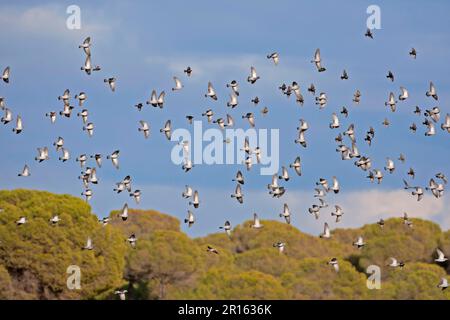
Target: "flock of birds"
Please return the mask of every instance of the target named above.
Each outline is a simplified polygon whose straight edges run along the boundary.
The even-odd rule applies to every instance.
[[[337,145],[336,149],[343,161],[354,160],[354,165],[367,173],[367,178],[372,182],[382,183],[385,174],[392,174],[397,168],[393,158],[387,158],[384,169],[373,167],[370,156],[360,154],[357,144],[355,127],[353,123],[346,129],[338,133],[335,139]],[[83,170],[79,178],[84,188],[81,194],[88,201],[94,196],[90,186],[98,184],[97,170],[102,167],[103,155],[99,153],[91,155],[81,154],[75,158]],[[324,208],[328,207],[326,196],[331,192],[336,194],[340,192],[340,182],[334,175],[331,179],[321,178],[317,181],[314,191],[318,203],[311,205],[308,211],[316,220]],[[291,178],[290,170],[297,176],[302,176],[302,162],[299,155],[287,166],[282,166],[280,174],[274,174],[266,188],[270,196],[281,199],[286,190],[281,184]],[[427,186],[415,185],[403,178],[404,189],[411,190],[411,195],[421,202],[427,190],[436,198],[442,197],[448,178],[440,172],[429,179]],[[424,118],[422,123],[426,129],[425,136],[429,137],[437,134],[436,126],[441,120],[441,113],[438,106],[423,111],[418,105],[413,113]],[[58,99],[62,104],[62,110],[49,112],[44,115],[49,118],[51,123],[55,123],[59,117],[70,118],[75,107],[71,103],[71,92],[67,88]],[[83,106],[88,98],[86,92],[80,92],[74,96],[81,111],[76,114],[83,123],[82,129],[89,137],[93,136],[95,129],[94,123],[89,121],[89,111]],[[80,69],[88,75],[101,70],[100,66],[92,64],[92,40],[88,36],[79,47],[85,53],[85,63]],[[247,138],[242,147],[246,155],[244,165],[247,171],[261,161],[261,149],[257,146],[251,146]],[[122,192],[128,193],[138,205],[141,198],[141,190],[132,188],[132,177],[128,175],[121,181],[117,182],[113,190],[118,194]],[[303,105],[305,100],[300,86],[296,81],[289,84],[284,83],[277,88],[288,98],[294,93],[296,103]],[[398,97],[393,91],[389,93],[385,105],[391,112],[395,112],[398,104],[408,100],[409,91],[401,85]],[[216,124],[222,129],[234,126],[234,120],[230,113],[224,118],[214,118],[214,110],[208,109],[200,115],[206,118],[207,122]],[[134,104],[139,112],[145,105],[163,109],[165,105],[165,91],[158,92],[153,90],[147,102]],[[236,79],[225,85],[230,89],[229,99],[226,104],[231,109],[237,108],[239,101],[240,87]],[[232,197],[242,204],[244,200],[243,188],[245,181],[243,172],[238,170],[234,179],[236,186]],[[59,155],[58,159],[64,163],[72,158],[63,137],[58,137],[53,145]],[[189,201],[189,205],[196,209],[200,206],[199,192],[187,184],[181,196]],[[315,84],[311,84],[306,91],[315,97],[315,103],[320,110],[326,107],[328,100],[326,92],[316,92]],[[299,119],[298,137],[293,141],[304,148],[308,146],[306,137],[309,125],[305,119]],[[349,117],[349,110],[344,106],[339,114],[332,113],[329,128],[334,131],[341,128],[340,116]],[[189,156],[190,145],[186,140],[181,143],[185,155],[182,169],[187,172],[194,168]],[[0,120],[5,125],[13,121],[13,113],[6,105],[5,99],[0,97],[0,106],[5,114]],[[326,71],[321,55],[320,49],[316,49],[311,62],[319,73]],[[49,160],[49,148],[45,146],[37,149],[35,161],[39,163]],[[251,66],[246,81],[252,85],[261,79],[255,67]],[[120,150],[115,150],[105,157],[119,170]],[[172,121],[168,119],[159,131],[170,141],[172,130]],[[138,129],[146,139],[150,137],[150,124],[141,119]],[[218,97],[212,83],[208,82],[204,97],[217,101]],[[338,223],[343,217],[344,211],[341,206],[335,204],[331,217]],[[287,224],[291,224],[291,214],[288,204],[284,203],[283,210],[279,215]],[[438,102],[438,93],[432,81],[424,95]],[[375,138],[375,128],[369,127],[363,140],[371,146]],[[450,114],[446,114],[440,126],[443,132],[450,133]],[[104,78],[104,82],[112,93],[116,91],[116,77]],[[20,135],[23,131],[22,118],[17,114],[13,132]],[[185,86],[179,77],[173,77],[174,85],[170,91],[181,91]],[[256,114],[250,112],[243,115],[241,119],[246,119],[251,127],[255,127]],[[189,228],[196,222],[194,211],[189,209],[185,221]],[[276,67],[280,62],[280,56],[276,51],[266,56]],[[128,220],[128,204],[125,204],[117,217],[124,221]],[[329,226],[326,222],[320,238],[326,239],[333,237]],[[232,238],[232,224],[227,220],[220,228]],[[388,267],[401,268],[406,265],[392,256]],[[251,228],[258,229],[264,228],[255,212]],[[3,72],[2,81],[9,85],[11,72],[8,66]],[[26,163],[18,176],[28,178],[31,174],[30,168]],[[352,244],[360,250],[366,245],[362,235]],[[436,263],[444,263],[448,260],[438,247]],[[126,240],[135,249],[138,238],[132,233]],[[272,245],[283,253],[287,244],[281,240]],[[82,250],[94,250],[94,245],[92,239],[88,238]],[[332,258],[328,263],[339,273],[339,264],[337,258]],[[183,70],[187,81],[195,72],[190,66]],[[356,90],[353,97],[353,103],[359,104],[362,96],[360,91]],[[15,222],[19,226],[28,223],[27,217],[22,216]],[[443,277],[438,287],[444,290],[449,286],[447,280]],[[403,222],[411,229],[413,225],[405,212]],[[339,78],[344,81],[349,79],[349,73],[344,69]],[[408,179],[415,179],[415,170],[411,167],[407,173]],[[388,71],[386,77],[388,81],[395,82],[395,77],[392,71]],[[56,225],[62,220],[56,215],[50,219],[50,223]],[[220,254],[216,248],[208,245],[207,253]],[[414,48],[408,53],[412,59],[417,59],[417,52]],[[116,291],[121,299],[125,299],[126,290]],[[111,218],[107,217],[98,221],[104,225],[108,224]],[[194,116],[190,114],[185,116],[188,123],[192,124]],[[250,101],[256,106],[261,102],[257,96]],[[409,130],[416,132],[418,124],[412,123]],[[397,160],[403,163],[407,160],[401,153]],[[373,39],[372,30],[367,30],[365,36]],[[265,106],[261,111],[263,117],[270,111]],[[385,223],[382,219],[377,223],[382,229]],[[387,117],[381,125],[390,126]],[[94,166],[87,166],[88,161],[94,161]]]

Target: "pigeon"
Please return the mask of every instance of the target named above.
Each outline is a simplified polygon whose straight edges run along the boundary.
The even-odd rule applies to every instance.
[[[196,189],[193,194],[192,202],[189,202],[189,204],[194,206],[194,208],[198,208],[199,206],[199,197],[198,192]]]
[[[445,119],[445,120],[441,125],[441,129],[448,132],[449,134],[450,132],[450,114],[448,113],[447,112]]]
[[[431,97],[434,98],[437,102],[438,98],[438,97],[435,86],[434,86],[433,82],[430,82],[429,86],[429,90],[426,92],[426,96],[429,97]]]
[[[192,73],[192,68],[189,66],[182,72],[186,73],[187,76],[190,77]]]
[[[251,228],[258,229],[262,228],[263,226],[260,222],[260,220],[257,214],[255,213],[254,212],[253,219],[253,223],[251,224]]]
[[[342,75],[340,77],[341,80],[348,80],[349,78],[347,73],[345,69],[344,68]]]
[[[275,65],[278,65],[279,61],[279,54],[277,52],[273,52],[273,53],[267,55],[267,59],[272,59]]]
[[[96,163],[96,164],[100,169],[102,166],[102,155],[100,154],[96,154],[92,155],[89,157],[95,159]]]
[[[172,91],[176,91],[180,90],[184,87],[180,80],[175,76],[174,75],[173,79],[175,83],[175,87],[172,87]]]
[[[257,75],[256,69],[252,66],[251,69],[250,74],[247,78],[247,81],[252,84],[253,84],[259,79],[261,78]]]
[[[404,225],[410,228],[414,227],[413,226],[413,222],[410,220],[409,219],[408,214],[405,212],[404,211],[403,217],[403,221]]]
[[[356,93],[355,91],[353,99],[352,101],[356,103],[357,104],[359,104],[361,100],[361,94],[360,90],[356,90]]]
[[[93,194],[91,189],[86,189],[80,194],[83,196],[84,196],[86,201],[89,201],[92,197]]]
[[[409,96],[409,93],[407,89],[403,87],[400,87],[401,93],[399,96],[399,100],[402,101],[406,100]]]
[[[217,99],[218,99],[215,91],[211,82],[208,82],[208,89],[206,95],[205,93],[205,97],[209,97],[212,98],[212,99],[217,101]]]
[[[321,58],[320,49],[316,49],[314,56],[314,59],[310,62],[313,63],[314,63],[318,72],[322,72],[326,71],[326,68],[322,66],[321,62],[322,62]]]
[[[328,223],[325,222],[324,225],[324,229],[323,233],[319,235],[320,238],[324,238],[326,239],[331,238],[331,234],[330,229]]]
[[[60,157],[59,158],[60,161],[65,162],[69,160],[70,159],[70,155],[69,151],[65,148],[63,148],[61,149],[62,153],[62,156]]]
[[[37,148],[38,154],[38,156],[34,159],[40,163],[44,161],[49,159],[48,150],[47,146],[42,148]]]
[[[373,34],[370,28],[367,28],[365,35],[365,37],[367,37],[373,39]]]
[[[341,207],[337,205],[335,205],[335,212],[332,212],[331,215],[336,217],[336,223],[338,223],[339,222],[341,218],[344,213],[345,212],[343,212]]]
[[[60,220],[61,222],[61,220],[58,215],[55,215],[49,220],[52,225],[55,225],[59,223]]]
[[[391,80],[391,82],[394,82],[394,73],[393,75],[392,71],[389,70],[387,76],[385,77]]]
[[[92,240],[89,236],[84,247],[81,248],[84,250],[93,250],[94,247],[93,246]]]
[[[312,93],[314,96],[316,91],[314,84],[312,84],[308,87],[307,91]]]
[[[343,106],[341,111],[339,112],[344,115],[345,118],[347,118],[349,114],[347,108],[344,106]]]
[[[22,172],[17,175],[20,177],[27,177],[31,175],[30,170],[28,166],[29,165],[25,165],[22,170]]]
[[[111,159],[113,166],[117,169],[119,169],[119,156],[120,150],[117,150],[112,153],[112,154],[107,156],[107,159]]]
[[[123,220],[121,221],[126,221],[128,218],[128,204],[125,203],[123,207],[122,206],[121,214],[120,212],[119,217]]]
[[[165,134],[166,137],[168,141],[169,140],[171,139],[171,120],[167,120],[164,126],[164,128],[160,129],[160,132]]]
[[[118,290],[113,293],[117,295],[118,295],[120,300],[126,300],[126,293],[129,291],[125,290]]]
[[[392,92],[390,92],[388,101],[386,103],[385,101],[385,106],[389,106],[390,107],[392,112],[395,112],[396,110],[396,105],[397,101],[395,99],[394,93]]]
[[[104,82],[108,84],[112,92],[115,92],[116,84],[116,79],[113,77],[109,78],[105,78],[104,81]]]
[[[54,124],[56,121],[56,117],[57,113],[53,111],[50,112],[45,114],[45,116],[50,118],[51,123]]]
[[[13,120],[13,116],[11,110],[7,108],[5,108],[4,111],[4,115],[0,120],[2,123],[6,125],[7,124]]]
[[[5,68],[2,74],[2,79],[5,83],[9,83],[10,75],[10,68],[9,66]]]
[[[448,280],[445,278],[441,278],[440,282],[437,286],[439,289],[440,287],[442,291],[443,291],[448,288],[449,284],[448,286]]]
[[[219,254],[218,250],[217,250],[214,248],[208,245],[207,248],[207,252],[213,253],[215,254]]]
[[[302,175],[301,170],[301,161],[299,156],[297,156],[293,163],[289,165],[289,167],[294,169],[297,175],[300,176]]]
[[[428,120],[428,119],[424,119],[426,120],[422,123],[427,126],[427,130],[424,135],[427,136],[434,136],[436,133],[435,127],[434,123]]]
[[[84,72],[88,75],[91,75],[92,72],[100,71],[101,69],[101,67],[97,65],[98,66],[92,67],[91,58],[91,56],[89,55],[85,57],[87,58],[86,59],[84,64],[81,68],[82,71],[86,71]]]
[[[88,120],[88,111],[87,109],[83,109],[81,112],[77,113],[77,116],[82,118],[83,124],[86,124]]]
[[[437,258],[435,258],[434,262],[442,263],[448,261],[448,260],[447,256],[446,258],[443,252],[438,248],[436,250]]]
[[[193,215],[192,211],[188,210],[188,216],[185,220],[184,218],[184,223],[187,223],[189,228],[194,224],[195,220],[194,213]]]
[[[403,268],[405,265],[405,263],[401,261],[396,261],[398,260],[393,257],[391,257],[390,260],[391,261],[387,266],[394,268],[398,268],[396,267]]]
[[[285,246],[286,244],[283,242],[276,242],[278,243],[274,243],[273,246],[273,247],[278,248],[279,253],[282,254],[284,252]]]
[[[232,108],[232,109],[236,107],[238,104],[237,96],[235,92],[232,92],[230,95],[230,99],[227,103],[227,106]]]
[[[224,226],[219,227],[219,229],[223,229],[228,236],[231,237],[231,223],[227,220],[224,224]]]
[[[388,158],[385,159],[387,159],[386,162],[386,166],[384,168],[385,171],[387,171],[392,174],[393,173],[395,169],[395,165],[392,159]]]
[[[19,134],[23,131],[23,125],[21,116],[18,115],[16,118],[16,125],[12,130],[14,133]]]
[[[339,272],[339,266],[337,258],[333,258],[327,263],[330,265],[334,268],[335,272]]]
[[[360,249],[365,246],[365,244],[363,240],[362,236],[360,236],[356,239],[358,240],[352,244],[357,247],[359,249]]]
[[[335,112],[334,114],[333,112],[332,117],[332,121],[329,126],[330,128],[331,129],[335,129],[340,127],[339,119],[338,118]]]
[[[140,124],[140,128],[139,126],[138,131],[143,132],[145,139],[147,139],[149,137],[150,133],[150,128],[147,122],[143,120],[140,120],[139,122]]]
[[[241,184],[237,184],[235,190],[234,194],[231,195],[232,198],[236,198],[237,201],[242,204],[243,202],[243,195],[241,191]]]
[[[23,216],[21,217],[15,222],[17,226],[20,226],[25,224],[26,222],[27,224],[27,220],[26,217]]]
[[[380,227],[382,230],[384,227],[385,223],[384,219],[380,219],[377,223]]]
[[[138,189],[134,191],[130,193],[129,192],[130,197],[133,197],[137,205],[138,204],[140,203],[141,195],[141,191]]]
[[[136,244],[137,240],[136,236],[133,232],[131,235],[132,236],[129,236],[127,240],[131,247],[134,249],[136,248]]]
[[[258,97],[259,96],[257,96],[250,101],[256,106],[260,101]]]
[[[87,96],[85,92],[81,92],[78,94],[74,96],[76,97],[73,97],[79,101],[78,105],[81,107],[83,106],[83,104],[87,98]]]
[[[237,170],[236,177],[237,178],[233,179],[231,180],[234,181],[238,182],[238,183],[243,185],[244,183],[244,178],[242,172],[239,170],[238,172]]]
[[[86,37],[81,45],[79,45],[79,48],[82,48],[87,56],[90,56],[91,54],[90,48],[91,44],[91,37]]]
[[[279,214],[279,216],[284,218],[287,224],[290,224],[291,222],[291,216],[289,208],[287,204],[285,203],[284,202],[283,211],[283,212]]]
[[[86,126],[83,126],[83,131],[86,131],[87,132],[89,137],[92,137],[94,132],[94,125],[91,121],[90,123],[87,123]]]
[[[237,81],[236,80],[232,80],[229,84],[226,84],[226,87],[230,87],[232,89],[232,93],[236,94],[235,95],[235,96],[239,96],[239,85]]]
[[[410,56],[415,59],[417,58],[417,52],[415,48],[412,48],[409,53]]]

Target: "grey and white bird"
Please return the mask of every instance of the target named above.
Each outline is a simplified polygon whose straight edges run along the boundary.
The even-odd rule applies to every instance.
[[[190,210],[188,210],[188,214],[187,218],[184,219],[184,223],[188,224],[189,229],[195,222],[195,218],[193,212]]]
[[[127,203],[125,203],[121,210],[120,215],[119,213],[119,217],[123,220],[121,221],[126,221],[128,218],[128,210],[129,208]]]
[[[206,251],[210,253],[219,254],[218,250],[213,247],[208,245],[207,248],[207,250]]]
[[[357,241],[353,242],[353,246],[355,246],[359,249],[363,248],[366,244],[364,241],[362,236],[359,236],[357,239]]]
[[[28,165],[25,164],[22,170],[18,175],[20,177],[27,177],[31,175],[30,170],[28,166]]]
[[[174,75],[173,79],[175,83],[175,85],[176,86],[172,87],[172,91],[176,91],[181,90],[184,86],[181,81],[180,79],[175,76]]]
[[[252,66],[250,70],[250,74],[247,78],[247,81],[252,84],[253,84],[259,79],[261,78],[257,75],[256,69]]]
[[[393,257],[391,257],[389,258],[390,262],[387,266],[394,268],[403,268],[405,265],[405,263],[401,261],[399,261],[395,258]]]
[[[326,71],[326,68],[322,66],[322,62],[321,55],[319,47],[318,49],[316,49],[313,60],[311,60],[311,63],[314,63],[318,72],[322,72]]]
[[[231,92],[230,94],[230,98],[228,102],[227,101],[227,106],[232,108],[232,109],[236,107],[238,104],[238,100],[237,96],[235,92]]]
[[[89,36],[87,37],[86,37],[81,45],[79,45],[79,48],[82,48],[86,55],[89,56],[91,55],[90,46],[91,48],[91,37]]]
[[[255,212],[253,216],[253,221],[251,225],[250,226],[251,228],[258,229],[262,228],[263,226],[260,222],[260,220],[257,214]]]
[[[65,162],[69,160],[70,158],[70,153],[68,149],[64,148],[62,148],[61,151],[62,151],[62,155],[59,158],[60,161]]]
[[[441,278],[441,279],[438,285],[437,284],[438,289],[439,287],[442,291],[448,288],[449,284],[448,285],[448,280],[445,278]]]
[[[3,71],[2,75],[2,79],[5,83],[9,83],[10,77],[10,68],[8,65]]]
[[[389,97],[387,102],[385,102],[385,106],[389,106],[392,112],[395,112],[396,110],[396,105],[397,101],[395,99],[394,93],[392,92],[390,92]]]
[[[171,120],[167,120],[165,123],[164,128],[160,129],[160,132],[165,134],[165,135],[168,141],[169,140],[171,139]]]
[[[272,59],[275,65],[278,65],[279,61],[279,54],[277,52],[273,52],[273,53],[267,55],[267,59]]]
[[[63,117],[69,118],[71,117],[72,109],[73,111],[74,107],[69,105],[70,104],[64,104],[63,109],[63,110],[59,112],[60,116],[65,116]]]
[[[212,99],[217,101],[218,98],[217,97],[216,92],[211,82],[208,82],[207,94],[206,92],[205,97],[209,97],[212,98]]]
[[[231,88],[233,93],[237,96],[239,96],[239,85],[237,81],[236,80],[232,80],[229,84],[226,84],[226,88],[227,87]]]
[[[434,122],[438,122],[440,119],[440,108],[436,106],[430,109],[425,110],[424,114],[426,117],[430,117]]]
[[[35,160],[39,162],[39,163],[49,159],[49,154],[47,146],[42,148],[37,148],[38,154],[37,158],[36,156],[35,159]]]
[[[0,120],[2,123],[6,125],[7,124],[13,120],[13,115],[11,110],[7,108],[5,108],[4,111],[4,115]]]
[[[324,225],[324,229],[323,234],[322,232],[319,236],[320,238],[324,238],[326,239],[331,238],[331,233],[328,223],[325,222]]]
[[[395,170],[395,165],[393,160],[388,157],[387,159],[386,157],[386,166],[384,168],[385,171],[387,171],[392,174]]]
[[[81,155],[76,158],[76,162],[80,162],[80,165],[82,169],[84,167],[87,160],[87,158],[86,154],[83,154]]]
[[[92,137],[94,133],[94,124],[91,122],[87,123],[84,127],[83,125],[83,131],[86,131],[87,132],[89,137]]]
[[[219,229],[223,229],[227,235],[227,236],[231,237],[231,223],[227,220],[226,222],[225,220],[224,226],[219,227]]]
[[[413,226],[413,223],[409,218],[407,213],[405,212],[404,211],[403,217],[403,221],[404,225],[410,228],[414,227]]]
[[[335,271],[335,272],[339,272],[339,266],[337,258],[332,258],[329,262],[328,260],[328,264],[332,266]]]
[[[125,290],[117,290],[113,293],[119,296],[119,299],[123,301],[126,300],[126,293],[129,291]]]
[[[273,246],[273,247],[277,248],[280,254],[282,254],[283,253],[285,249],[286,243],[282,242],[276,242],[278,243],[274,243]]]
[[[206,116],[207,118],[208,123],[211,123],[213,118],[214,112],[213,113],[212,109],[207,109],[206,111],[202,113],[202,116]]]
[[[55,142],[54,141],[53,146],[55,146],[57,152],[63,148],[64,144],[64,140],[63,138],[59,136]]]
[[[301,160],[299,156],[297,156],[293,163],[289,165],[289,167],[294,169],[297,175],[300,176],[302,175],[301,168]]]
[[[50,120],[53,125],[56,121],[56,119],[57,113],[53,111],[49,112],[44,115],[47,117],[49,117]]]
[[[53,215],[55,216],[51,216],[53,217],[49,219],[50,223],[53,225],[54,225],[58,224],[61,220],[58,215]]]
[[[26,217],[23,216],[21,217],[15,222],[17,226],[20,226],[25,224],[26,222],[27,224],[27,220]]]
[[[233,198],[236,198],[237,201],[242,204],[243,202],[243,195],[241,189],[241,184],[238,183],[236,186],[234,194],[231,194],[232,199]]]
[[[145,139],[147,139],[149,137],[150,133],[150,128],[149,124],[145,121],[144,120],[140,120],[139,123],[140,123],[140,127],[138,129],[139,132],[143,132]]]
[[[341,207],[337,205],[335,205],[335,211],[331,213],[331,216],[336,217],[336,223],[340,222],[341,219],[344,213]]]
[[[84,250],[93,250],[94,246],[93,245],[92,239],[89,237],[88,236],[86,243],[84,247],[81,248]]]
[[[91,75],[92,72],[100,71],[101,69],[101,67],[97,65],[97,66],[94,67],[92,66],[91,57],[89,54],[88,56],[86,56],[85,62],[83,66],[80,69],[86,73],[87,75]]]
[[[450,114],[448,113],[447,113],[444,121],[441,125],[441,129],[448,132],[449,134],[450,132]]]
[[[330,128],[331,129],[335,129],[340,127],[340,124],[339,119],[336,113],[333,113],[332,116],[332,121],[329,126]]]
[[[113,165],[116,169],[119,169],[119,158],[120,150],[115,150],[112,154],[108,155],[107,154],[107,159],[110,159]]]
[[[400,87],[401,93],[399,96],[399,100],[402,101],[406,100],[409,96],[409,93],[407,89],[403,87]]]
[[[137,205],[138,204],[140,203],[141,195],[141,191],[138,189],[134,190],[133,192],[129,193],[130,197],[133,197]]]
[[[426,96],[429,97],[431,97],[437,101],[438,99],[438,97],[436,89],[433,83],[434,82],[430,82],[429,86],[429,90],[426,92]]]
[[[287,203],[284,203],[283,208],[283,212],[279,214],[279,216],[284,218],[287,224],[290,224],[291,222],[291,214]]]
[[[77,113],[77,116],[82,118],[83,124],[86,124],[88,120],[88,116],[89,114],[87,109],[83,109],[81,112]]]
[[[328,192],[330,189],[328,183],[328,181],[324,178],[319,178],[319,181],[317,182],[316,183],[317,186],[322,186],[324,190],[324,191]]]
[[[192,201],[188,203],[190,204],[188,205],[192,205],[195,207],[193,208],[198,208],[200,203],[199,199],[199,195],[197,190],[195,190],[192,197]]]
[[[287,168],[284,166],[282,166],[282,173],[283,174],[279,175],[279,179],[282,179],[286,181],[289,181],[290,178],[289,175]]]
[[[435,124],[427,119],[425,119],[423,123],[427,128],[427,130],[424,135],[427,136],[434,136],[436,133]]]
[[[70,90],[69,89],[65,89],[62,95],[60,96],[58,96],[58,100],[62,100],[64,104],[64,105],[68,105],[69,104],[70,96],[71,98],[70,94]]]
[[[243,185],[245,183],[244,181],[244,177],[241,171],[239,169],[236,174],[236,178],[231,180],[234,181],[238,182],[238,183]]]
[[[359,104],[360,103],[362,94],[361,94],[360,90],[356,90],[356,92],[354,94],[353,99],[352,101],[357,104]]]
[[[327,96],[325,92],[321,92],[318,97],[315,97],[316,102],[314,103],[317,105],[319,105],[319,109],[323,109],[326,105],[328,100],[327,101]]]
[[[86,201],[90,201],[93,195],[93,193],[91,189],[87,188],[80,194],[83,196],[84,196]]]
[[[79,94],[75,95],[75,97],[74,98],[78,100],[78,104],[81,108],[82,107],[87,98],[87,96],[85,92],[80,92]]]
[[[90,158],[93,158],[95,161],[97,166],[100,168],[102,167],[102,155],[100,154],[93,154],[95,155],[91,155]]]
[[[18,115],[16,118],[16,124],[14,128],[12,130],[14,133],[19,134],[23,131],[23,124],[21,116]]]
[[[438,248],[436,248],[437,259],[436,257],[434,260],[435,262],[442,263],[448,261],[448,259],[442,251]]]

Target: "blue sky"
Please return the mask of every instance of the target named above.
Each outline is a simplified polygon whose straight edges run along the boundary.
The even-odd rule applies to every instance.
[[[152,208],[184,219],[189,204],[180,196],[186,183],[199,190],[202,203],[196,212],[197,223],[187,232],[193,236],[214,232],[226,219],[237,225],[256,212],[263,218],[277,219],[285,201],[290,205],[294,224],[304,231],[318,234],[324,221],[331,221],[330,208],[325,209],[317,222],[305,211],[314,202],[313,193],[314,184],[319,178],[337,176],[342,184],[342,193],[328,198],[329,205],[340,204],[346,213],[339,227],[359,225],[408,211],[410,215],[432,219],[446,228],[450,227],[448,194],[438,201],[429,194],[419,203],[401,190],[402,180],[411,165],[417,172],[415,184],[425,185],[434,174],[441,171],[449,175],[450,135],[439,129],[435,137],[425,137],[422,125],[414,135],[407,129],[412,122],[419,124],[424,120],[411,112],[417,104],[423,109],[439,105],[443,118],[449,111],[450,34],[449,3],[445,1],[422,2],[416,1],[347,1],[338,5],[335,1],[249,1],[237,3],[225,1],[170,1],[97,2],[31,1],[15,4],[0,0],[1,68],[11,66],[11,84],[0,84],[0,94],[14,115],[22,115],[25,128],[23,134],[15,136],[11,131],[12,125],[0,127],[0,142],[3,152],[0,180],[4,189],[29,188],[79,195],[83,189],[78,177],[81,171],[77,162],[60,163],[52,144],[58,136],[63,136],[73,161],[78,154],[107,153],[121,149],[120,170],[116,170],[107,161],[98,172],[100,184],[93,187],[94,196],[90,203],[95,213],[102,217],[127,202],[135,207],[128,195],[117,195],[112,191],[114,184],[129,174],[133,179],[133,186],[142,190],[141,208]],[[229,197],[236,185],[231,180],[241,165],[225,166],[197,166],[187,174],[169,160],[173,145],[158,131],[169,118],[175,128],[189,128],[184,118],[188,113],[197,118],[209,107],[219,116],[234,115],[237,127],[249,128],[240,115],[253,111],[256,115],[256,128],[280,128],[280,164],[287,165],[299,154],[303,163],[303,177],[294,177],[285,184],[288,193],[280,199],[271,199],[265,188],[271,177],[258,175],[259,169],[245,173],[244,205]],[[370,184],[362,171],[347,161],[341,161],[334,142],[337,131],[327,128],[332,114],[346,105],[350,114],[348,120],[341,117],[342,129],[355,122],[360,152],[373,158],[374,167],[383,168],[386,157],[397,158],[401,151],[407,156],[406,164],[397,163],[396,173],[387,176],[381,185]],[[81,120],[75,116],[69,119],[58,118],[52,126],[44,113],[63,109],[57,98],[67,87],[73,95],[81,91],[87,92],[86,106],[95,125],[94,137],[90,138],[82,130]],[[92,58],[103,70],[90,76],[80,71],[85,56],[78,46],[87,35],[93,37]],[[365,38],[367,7],[372,4],[380,5],[382,30],[375,30],[375,40]],[[139,113],[132,105],[148,100],[152,89],[167,91],[165,109],[147,107]],[[293,98],[287,99],[276,88],[282,83],[299,82],[306,101],[300,108]],[[400,85],[410,90],[410,99],[398,105],[398,111],[393,114],[384,105],[391,90],[398,96]],[[240,105],[231,112],[226,106],[229,91],[224,84],[235,79],[241,84]],[[66,29],[66,7],[76,3],[81,9],[81,30]],[[311,128],[307,133],[308,149],[293,144],[299,118],[307,119]],[[318,91],[326,91],[330,102],[324,110],[319,111],[306,88],[313,82]],[[327,71],[319,75],[310,62],[316,48],[320,48]],[[41,164],[35,163],[36,147],[50,146],[50,160]],[[424,96],[430,80],[434,82],[440,95],[438,104]],[[213,81],[220,100],[214,102],[204,97],[208,80]],[[151,137],[146,141],[137,130],[139,120],[145,120],[151,125]],[[363,142],[364,132],[372,125],[377,133],[371,148]],[[261,78],[254,86],[245,81],[251,66],[255,66]],[[117,77],[117,90],[112,94],[103,81],[103,77]],[[185,86],[180,92],[171,93],[173,75],[181,78]],[[280,53],[280,64],[276,67],[264,57],[273,50]],[[16,176],[26,162],[31,168],[32,176],[24,179]],[[362,92],[362,102],[357,106],[351,102],[356,88]],[[182,73],[188,64],[195,71],[189,80]],[[411,46],[418,50],[417,61],[407,56]],[[384,77],[388,69],[397,76],[393,84]],[[343,82],[338,78],[345,68],[351,79]],[[261,117],[259,111],[265,105],[271,110],[265,118]],[[249,102],[257,94],[261,102],[256,108]],[[385,129],[381,123],[387,116],[392,125]]]

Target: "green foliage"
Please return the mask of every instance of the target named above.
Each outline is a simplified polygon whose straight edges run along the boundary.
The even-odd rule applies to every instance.
[[[331,240],[305,234],[291,225],[274,221],[262,221],[263,229],[252,229],[248,221],[234,228],[231,238],[221,232],[193,239],[180,231],[180,222],[175,218],[152,210],[148,211],[129,209],[129,218],[125,221],[118,217],[119,211],[110,212],[110,224],[102,226],[91,212],[89,205],[80,199],[69,196],[26,190],[0,191],[0,260],[0,299],[93,299],[118,298],[113,293],[114,289],[127,288],[129,299],[450,299],[450,293],[437,288],[440,278],[445,276],[450,264],[437,265],[433,259],[437,246],[450,255],[450,231],[444,232],[435,223],[413,218],[413,229],[404,225],[402,219],[388,219],[383,230],[376,223],[356,229],[335,229]],[[366,285],[366,267],[377,264],[381,269],[381,290],[369,290]],[[81,290],[69,290],[66,285],[67,269],[71,264],[81,267]],[[386,266],[390,256],[407,263],[403,269]],[[367,245],[359,250],[351,245],[361,234]],[[93,239],[94,250],[81,250],[89,236]],[[327,262],[334,257],[338,258],[340,269],[338,273]],[[133,233],[137,238],[136,248],[132,248],[125,240]],[[280,241],[286,243],[285,252],[281,253],[272,245]],[[54,226],[48,221],[56,213],[62,220]],[[27,217],[28,223],[18,227],[15,222],[22,216]],[[206,251],[209,245],[217,249],[218,254]]]
[[[118,232],[110,227],[104,228],[97,222],[97,217],[90,212],[90,207],[82,200],[66,195],[56,195],[45,192],[22,190],[0,191],[0,207],[4,210],[0,215],[0,265],[9,273],[14,293],[7,298],[46,299],[87,298],[100,298],[123,283],[122,272],[124,265],[124,244]],[[81,270],[81,290],[69,290],[66,285],[67,275],[66,270],[71,265],[78,265]],[[88,237],[92,238],[95,248],[91,251],[85,251],[81,249],[85,244]],[[52,225],[48,220],[55,214],[59,215],[61,220],[58,225]],[[18,226],[14,222],[24,215],[28,221],[25,225]]]

